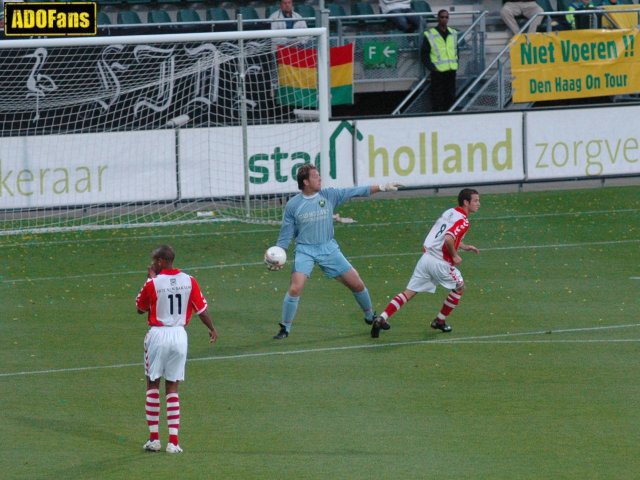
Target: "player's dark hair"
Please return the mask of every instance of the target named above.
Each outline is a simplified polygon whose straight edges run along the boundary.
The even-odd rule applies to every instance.
[[[303,190],[304,186],[304,180],[308,180],[311,170],[318,170],[314,165],[310,164],[304,164],[298,169],[297,174],[297,181],[299,190]]]
[[[171,246],[167,245],[161,245],[156,248],[153,252],[153,258],[157,258],[162,259],[168,262],[173,262],[175,258],[175,251]]]
[[[458,197],[458,206],[463,206],[465,200],[470,202],[471,200],[472,195],[477,194],[479,194],[478,190],[467,188],[460,190]]]

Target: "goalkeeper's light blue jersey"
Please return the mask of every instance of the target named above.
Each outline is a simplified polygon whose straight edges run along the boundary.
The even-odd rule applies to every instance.
[[[329,188],[321,190],[312,196],[307,197],[300,193],[289,200],[285,207],[282,225],[276,245],[287,249],[291,240],[295,237],[296,248],[303,246],[321,246],[328,243],[335,243],[334,238],[333,213],[336,207],[354,197],[364,197],[370,195],[370,186],[343,188],[344,189]]]

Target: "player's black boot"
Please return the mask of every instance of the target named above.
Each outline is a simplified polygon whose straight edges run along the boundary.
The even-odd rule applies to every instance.
[[[371,336],[373,338],[378,338],[379,336],[380,330],[388,330],[391,328],[390,324],[386,320],[379,316],[375,316],[372,323]]]
[[[444,320],[440,320],[437,318],[431,322],[431,328],[435,329],[440,330],[445,333],[451,332],[452,331],[452,327],[445,322]]]
[[[374,312],[372,318],[370,319],[364,318],[364,322],[368,325],[372,325],[374,322],[377,316],[376,312]]]
[[[283,324],[278,324],[280,325],[280,329],[279,332],[272,338],[280,340],[281,339],[287,338],[289,334],[286,328]]]

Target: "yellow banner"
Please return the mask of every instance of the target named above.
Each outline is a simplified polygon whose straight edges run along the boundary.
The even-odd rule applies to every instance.
[[[515,103],[615,95],[640,92],[640,51],[635,49],[640,31],[635,28],[624,30],[581,30],[550,33],[520,34],[515,37],[510,52],[511,66],[513,78],[513,99]]]

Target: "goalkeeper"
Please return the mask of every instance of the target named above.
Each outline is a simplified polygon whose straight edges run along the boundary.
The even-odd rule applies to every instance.
[[[346,259],[334,237],[333,216],[336,207],[354,197],[364,197],[383,191],[396,191],[400,185],[392,183],[384,185],[377,185],[339,189],[333,188],[321,189],[321,176],[316,167],[310,164],[305,164],[297,172],[298,187],[301,192],[290,199],[285,206],[282,225],[276,245],[287,250],[291,240],[295,238],[295,253],[289,289],[284,298],[279,332],[275,335],[273,339],[283,339],[288,337],[298,306],[299,300],[306,282],[317,263],[328,278],[335,278],[351,290],[365,317],[365,322],[369,325],[373,324],[374,314],[369,293],[358,273]],[[271,265],[270,269],[282,268]]]

